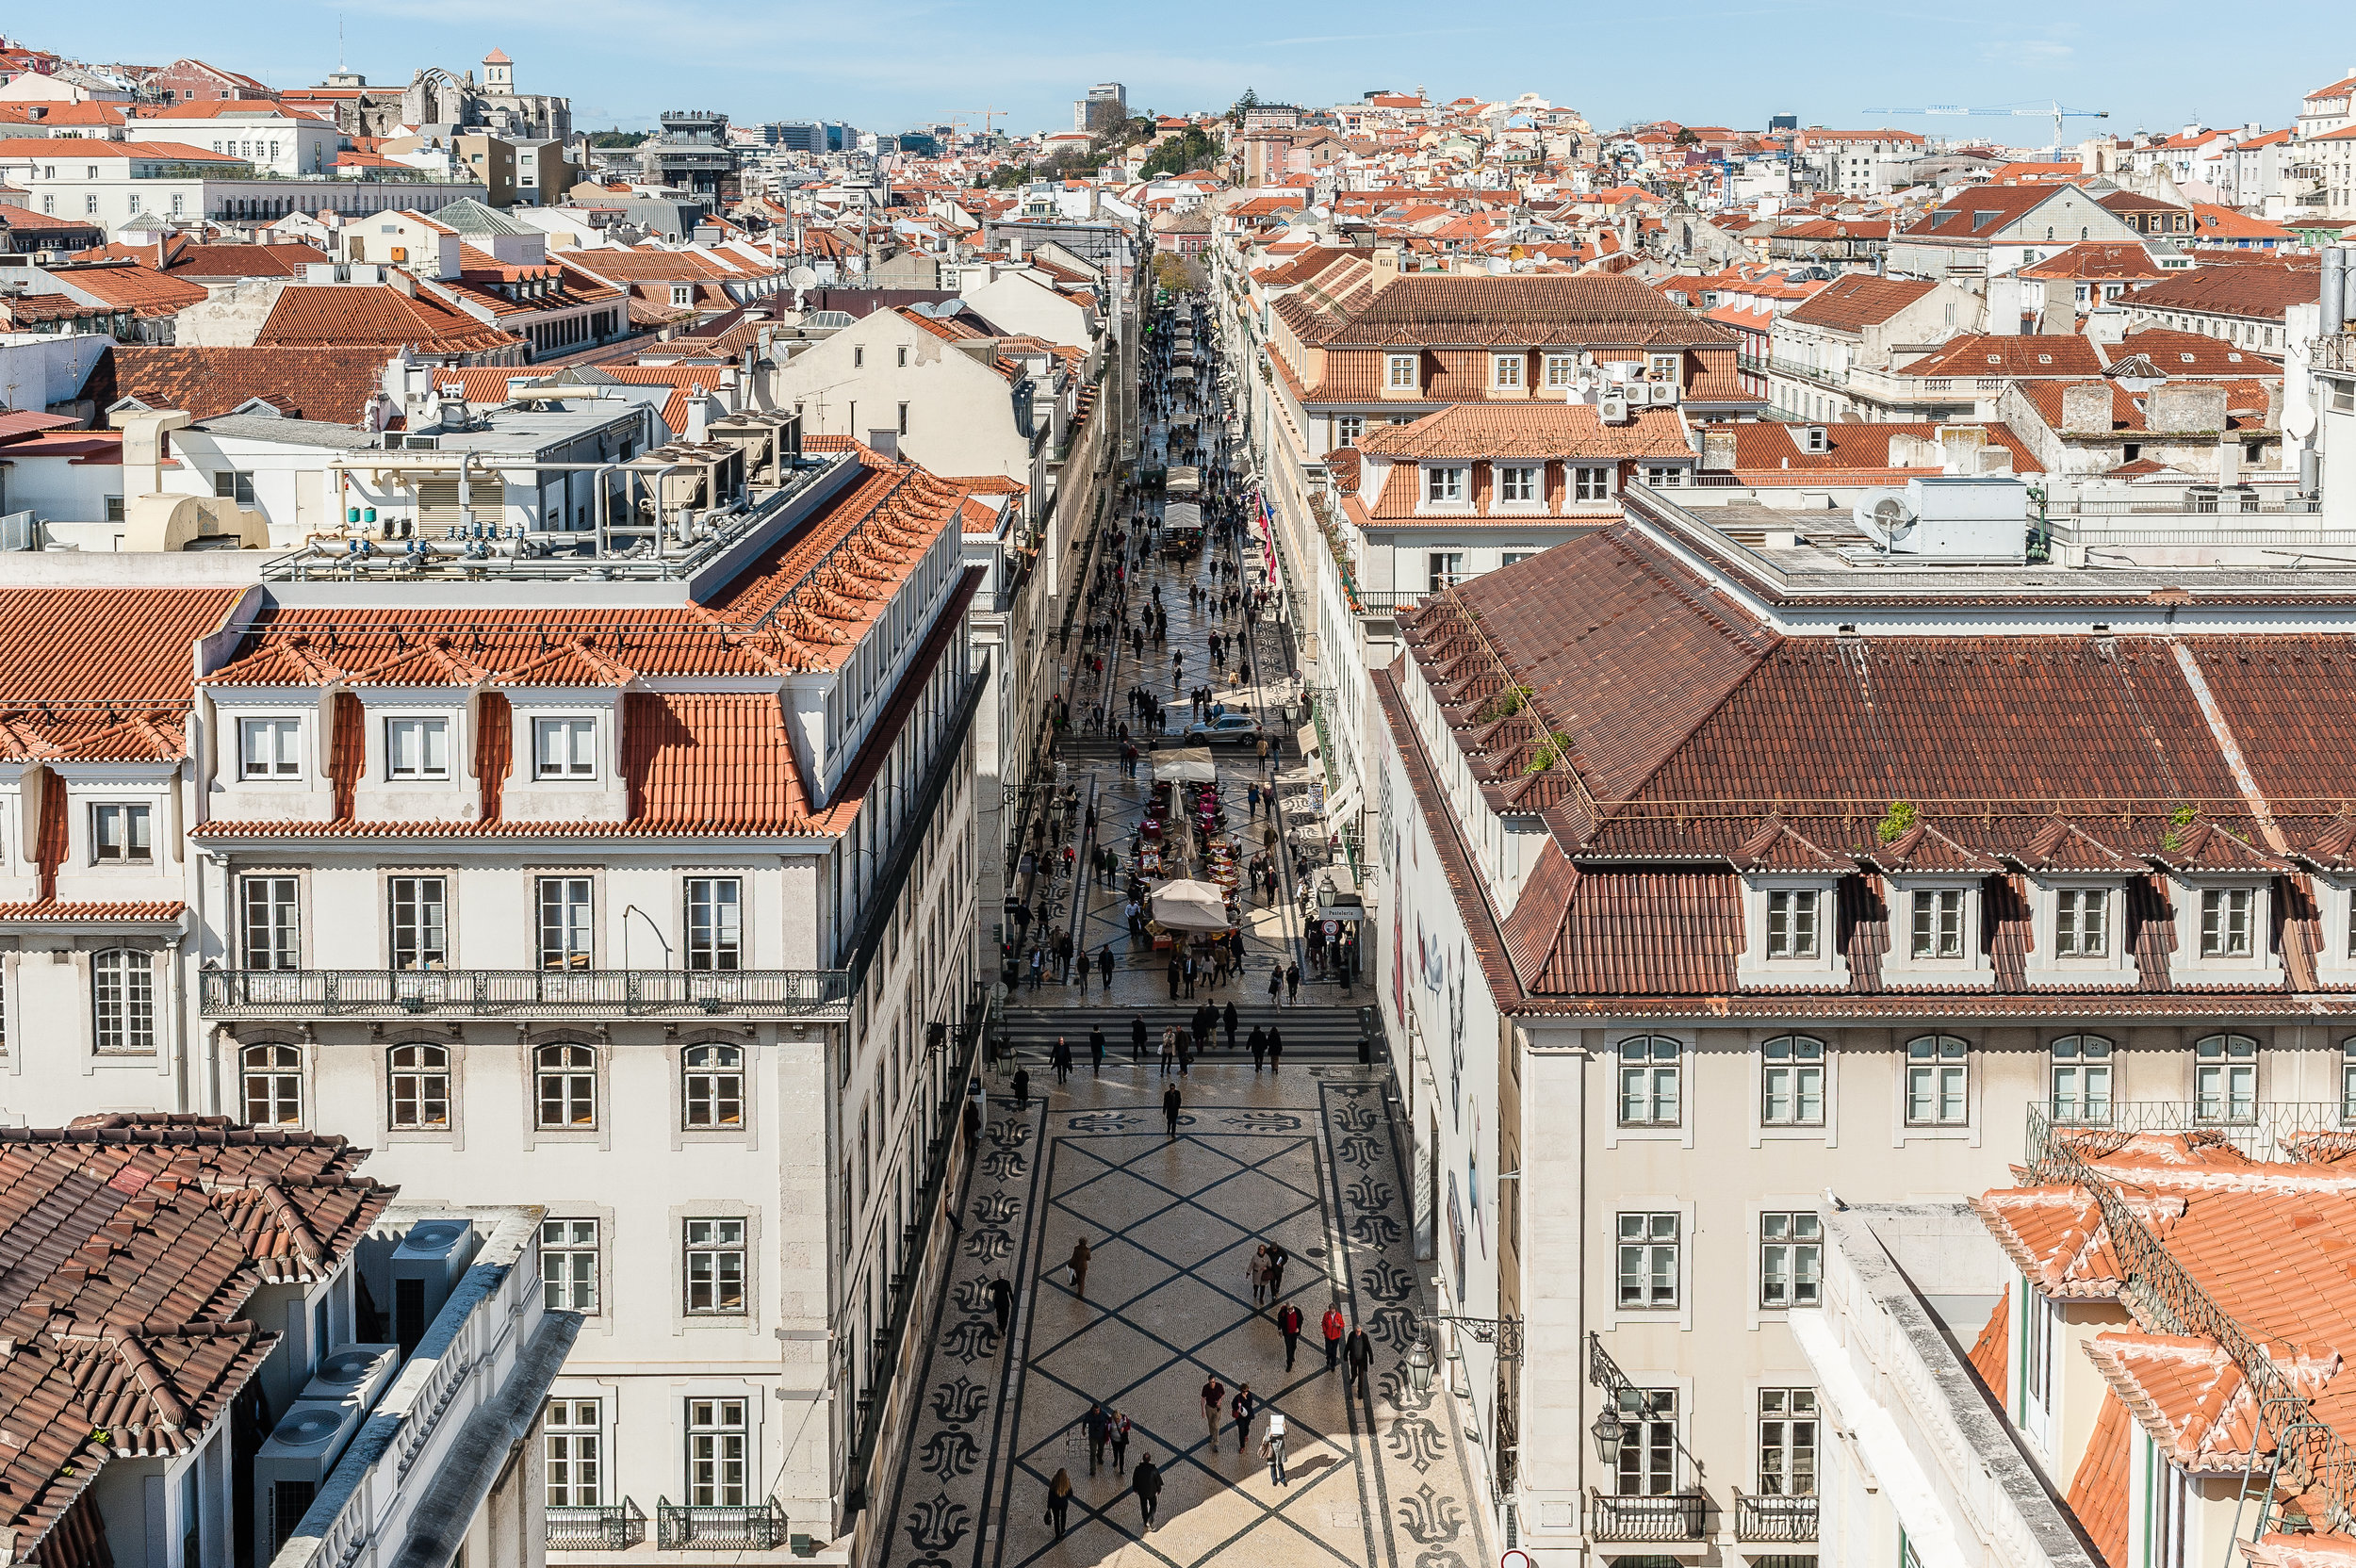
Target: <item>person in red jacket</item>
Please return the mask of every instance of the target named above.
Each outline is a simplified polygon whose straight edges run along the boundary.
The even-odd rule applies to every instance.
[[[1297,1305],[1286,1301],[1277,1314],[1277,1325],[1284,1337],[1285,1349],[1285,1370],[1289,1373],[1293,1368],[1298,1343],[1302,1326],[1302,1315]]]
[[[1346,1331],[1346,1321],[1337,1304],[1329,1306],[1321,1320],[1321,1326],[1326,1350],[1326,1369],[1330,1372],[1338,1366],[1340,1347]]]

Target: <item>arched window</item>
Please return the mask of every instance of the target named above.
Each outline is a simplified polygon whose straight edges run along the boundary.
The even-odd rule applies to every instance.
[[[535,1052],[535,1081],[538,1126],[544,1129],[587,1130],[596,1127],[596,1062],[593,1048],[577,1043],[543,1046]]]
[[[241,1093],[244,1121],[256,1126],[296,1126],[303,1121],[301,1059],[299,1048],[282,1043],[247,1046],[240,1054]]]
[[[1914,1126],[1962,1126],[1970,1120],[1969,1069],[1970,1047],[1965,1040],[1950,1036],[1927,1036],[1911,1040],[1906,1047],[1906,1122]]]
[[[1677,1126],[1681,1118],[1681,1047],[1677,1040],[1663,1037],[1640,1036],[1625,1039],[1618,1046],[1619,1076],[1619,1121],[1622,1126]]]
[[[2234,1034],[2219,1034],[2201,1038],[2196,1045],[2195,1120],[2205,1122],[2246,1123],[2255,1120],[2257,1057],[2257,1042],[2251,1037]]]
[[[1761,1089],[1761,1123],[1767,1125],[1821,1126],[1824,1122],[1824,1047],[1821,1040],[1806,1036],[1787,1036],[1770,1039],[1762,1047]]]
[[[2055,1039],[2051,1048],[2051,1115],[2055,1121],[2107,1125],[2111,1119],[2113,1042],[2100,1036],[2074,1035]]]
[[[411,1044],[393,1047],[387,1054],[388,1118],[391,1128],[409,1130],[446,1130],[450,1124],[450,1079],[449,1052],[443,1047],[426,1044]]]
[[[743,1125],[743,1050],[733,1045],[708,1044],[688,1047],[682,1054],[683,1124],[687,1129],[731,1128]]]
[[[152,1053],[155,1048],[155,982],[152,959],[147,953],[131,949],[107,949],[91,955],[91,976],[95,1050],[104,1053]]]

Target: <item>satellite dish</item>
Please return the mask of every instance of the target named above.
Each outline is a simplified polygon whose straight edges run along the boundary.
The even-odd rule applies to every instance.
[[[1897,489],[1872,489],[1864,492],[1853,506],[1853,517],[1859,529],[1883,548],[1890,548],[1895,540],[1910,530],[1913,522],[1905,492]]]
[[[818,286],[821,281],[816,271],[806,265],[798,265],[788,270],[787,283],[797,290],[804,290]]]

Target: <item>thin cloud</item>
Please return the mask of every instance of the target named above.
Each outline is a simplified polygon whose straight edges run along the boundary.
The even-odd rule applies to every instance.
[[[1490,33],[1497,29],[1486,27],[1431,29],[1394,32],[1305,36],[1267,41],[1263,47],[1268,47],[1364,41],[1381,41],[1408,39],[1450,36],[1466,36]]]

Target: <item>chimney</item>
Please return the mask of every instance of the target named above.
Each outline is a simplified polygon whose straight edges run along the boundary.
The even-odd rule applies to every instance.
[[[899,458],[898,446],[898,434],[895,427],[869,430],[866,445],[887,460],[897,462]]]
[[[1737,466],[1737,433],[1731,427],[1713,424],[1701,427],[1702,448],[1702,471],[1707,472],[1731,472]]]
[[[2145,397],[2146,426],[2155,434],[2203,432],[2222,433],[2226,424],[2227,389],[2218,383],[2182,382],[2166,384],[2151,389]]]
[[[1399,252],[1397,246],[1378,246],[1372,250],[1370,261],[1372,273],[1369,291],[1378,293],[1398,278],[1399,271]]]
[[[1979,456],[1987,442],[1987,431],[1981,426],[1943,426],[1936,428],[1935,434],[1941,451],[1941,466],[1945,473],[1971,477],[1980,471]]]
[[[1990,335],[2007,336],[2020,335],[2021,326],[2023,281],[2015,274],[1988,280],[1988,331]]]
[[[2115,348],[2121,344],[2128,329],[2128,313],[2119,305],[2104,305],[2092,310],[2085,319],[2085,335],[2091,342]]]
[[[2107,433],[2113,427],[2113,391],[2108,382],[2072,384],[2064,387],[2062,400],[2062,429],[2069,432]]]

